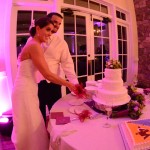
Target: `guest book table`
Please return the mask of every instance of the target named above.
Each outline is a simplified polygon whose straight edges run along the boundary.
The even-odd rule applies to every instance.
[[[132,120],[129,118],[124,118],[108,119],[109,123],[111,123],[111,127],[109,128],[104,128],[103,126],[104,124],[107,120],[105,115],[101,114],[96,115],[96,113],[85,104],[83,103],[82,105],[76,106],[72,106],[71,102],[77,99],[78,102],[78,100],[76,97],[71,94],[69,94],[57,101],[52,108],[50,112],[63,112],[64,116],[69,116],[71,120],[71,122],[63,125],[56,125],[56,120],[54,119],[50,119],[48,125],[48,131],[50,134],[50,138],[51,140],[50,145],[50,149],[54,149],[61,150],[112,150],[110,149],[117,150],[124,150],[127,148],[126,147],[119,129],[119,124],[127,120]],[[79,109],[77,107],[81,108],[83,107],[87,108],[92,112],[93,116],[97,116],[92,119],[88,119],[83,122],[80,122],[80,120],[76,119],[77,115],[73,114],[72,109],[74,108]],[[143,115],[139,119],[146,118],[150,118],[150,112],[149,114],[150,106],[150,101],[146,101],[146,106],[143,111]]]

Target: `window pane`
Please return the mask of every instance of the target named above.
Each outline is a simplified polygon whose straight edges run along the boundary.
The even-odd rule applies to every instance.
[[[101,12],[108,14],[108,10],[107,6],[103,5],[101,5]]]
[[[124,20],[126,20],[126,15],[123,13],[121,13],[121,18]]]
[[[95,57],[95,73],[103,72],[102,71],[102,56],[99,56]]]
[[[86,55],[87,54],[86,45],[86,37],[84,36],[77,36],[77,54],[80,55]]]
[[[70,53],[72,54],[70,55],[75,55],[76,54],[75,49],[75,36],[73,35],[65,35],[64,38],[68,45]]]
[[[90,1],[90,9],[97,10],[95,11],[100,11],[100,4],[92,1]]]
[[[87,75],[87,58],[85,57],[78,57],[77,60],[77,65],[78,73],[77,71],[78,75],[78,76]]]
[[[102,33],[103,37],[109,37],[109,25],[103,22],[102,23]]]
[[[29,33],[29,28],[31,24],[31,11],[18,11],[17,20],[17,33]]]
[[[109,39],[103,39],[103,54],[109,54]]]
[[[95,54],[102,54],[103,50],[103,45],[102,38],[95,37],[94,40],[94,46]]]
[[[127,68],[127,56],[125,54],[123,57],[123,68]]]
[[[123,54],[127,54],[127,41],[123,41]]]
[[[69,16],[64,14],[64,33],[68,33],[73,34],[75,33],[75,29],[74,20],[74,16]]]
[[[26,42],[29,37],[30,36],[17,36],[17,58],[19,54],[26,43]]]
[[[121,18],[121,13],[118,11],[116,11],[116,14],[117,18]]]
[[[123,72],[123,81],[126,82],[127,76],[127,69],[124,69]]]
[[[118,50],[119,54],[122,54],[122,41],[120,40],[118,40]]]
[[[122,27],[122,33],[123,37],[122,37],[125,41],[127,39],[126,32],[126,27]]]
[[[87,76],[86,77],[82,77],[78,78],[78,80],[81,85],[82,83],[84,88],[86,86]]]
[[[121,26],[119,25],[117,26],[118,30],[118,39],[122,39],[122,37]]]
[[[103,78],[102,74],[96,74],[95,77],[95,81],[100,80]]]
[[[64,3],[70,4],[74,4],[74,0],[64,0]]]
[[[76,0],[76,5],[88,8],[88,0]]]
[[[86,26],[85,17],[79,16],[76,17],[76,22],[77,34],[86,34]]]
[[[33,14],[33,18],[36,20],[42,17],[47,15],[47,12],[45,11],[34,11]]]
[[[93,18],[93,23],[94,35],[97,36],[101,36],[101,30],[102,22],[100,20],[94,19]]]

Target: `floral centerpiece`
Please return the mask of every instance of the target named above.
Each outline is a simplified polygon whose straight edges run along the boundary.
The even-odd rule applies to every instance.
[[[139,92],[137,92],[137,88],[131,85],[127,87],[128,91],[129,96],[130,94],[131,100],[129,102],[125,107],[125,109],[117,112],[113,111],[115,112],[113,112],[111,117],[114,118],[119,117],[128,116],[132,119],[138,119],[142,114],[142,110],[145,106],[144,101],[145,103],[145,98],[143,94]]]
[[[121,63],[117,60],[109,59],[111,60],[107,60],[106,63],[106,68],[111,69],[121,69],[122,67]]]

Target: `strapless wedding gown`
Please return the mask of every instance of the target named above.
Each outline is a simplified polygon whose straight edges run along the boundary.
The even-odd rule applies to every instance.
[[[15,81],[13,90],[12,95],[12,99],[13,117],[13,121],[14,125],[12,135],[12,140],[15,146],[16,150],[48,150],[49,142],[48,135],[42,115],[39,108],[38,89],[38,84],[37,86],[35,75],[36,69],[32,62],[32,60],[28,59],[23,61],[19,64],[17,76]]]

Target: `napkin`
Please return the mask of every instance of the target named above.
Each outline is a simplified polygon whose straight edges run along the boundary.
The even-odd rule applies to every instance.
[[[56,119],[58,117],[63,117],[63,115],[64,117],[63,112],[51,112],[50,115],[51,120],[52,119]]]
[[[57,117],[56,120],[56,125],[61,125],[66,124],[70,122],[70,117],[66,117],[60,116],[62,117]]]

